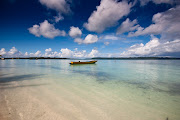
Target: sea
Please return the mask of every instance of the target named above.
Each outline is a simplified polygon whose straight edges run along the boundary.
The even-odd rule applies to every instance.
[[[72,61],[88,61],[86,60],[72,60],[68,59],[64,60],[58,59],[40,60],[25,60],[20,59],[16,60],[0,60],[0,120],[6,120],[10,119],[19,120],[93,120],[180,120],[180,60],[98,60],[96,64],[74,65],[68,64]]]

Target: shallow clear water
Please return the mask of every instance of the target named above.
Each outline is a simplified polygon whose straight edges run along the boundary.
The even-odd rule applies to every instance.
[[[67,119],[103,119],[110,119],[114,120],[117,119],[127,120],[131,119],[146,120],[167,120],[165,119],[180,120],[180,114],[180,60],[99,60],[96,64],[82,65],[71,65],[67,64],[72,60],[0,60],[0,88],[5,91],[18,92],[23,90],[26,91],[37,99],[41,101],[46,105],[57,113],[67,116]],[[67,108],[71,103],[74,107],[75,111],[80,111],[75,113]],[[61,101],[69,102],[63,107],[56,105]],[[25,94],[17,96],[17,101],[19,96],[25,99]],[[56,99],[53,99],[53,94]],[[9,94],[10,98],[11,94]],[[75,115],[79,114],[79,116]]]

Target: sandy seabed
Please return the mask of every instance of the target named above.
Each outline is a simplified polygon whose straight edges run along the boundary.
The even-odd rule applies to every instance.
[[[28,81],[29,80],[21,81],[14,81],[6,83],[1,83],[0,88],[0,120],[153,120],[166,120],[168,116],[165,112],[153,109],[153,108],[136,103],[130,98],[127,100],[118,96],[117,97],[117,93],[113,93],[107,89],[101,87],[97,87],[94,83],[90,84],[82,83],[61,81],[61,83],[51,80],[44,80],[44,77],[43,80],[40,79]],[[121,91],[122,93],[118,94],[123,94],[123,89]],[[173,114],[169,115],[173,117]]]

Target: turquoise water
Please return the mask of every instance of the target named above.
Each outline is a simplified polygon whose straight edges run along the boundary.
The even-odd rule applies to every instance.
[[[97,119],[101,118],[108,119],[121,119],[126,120],[131,119],[146,120],[167,120],[165,119],[180,120],[180,114],[180,60],[99,60],[96,64],[82,65],[71,65],[67,64],[72,60],[0,60],[0,88],[7,91],[13,89],[17,92],[28,89],[37,99],[42,100],[44,104],[48,104],[50,108],[56,112],[73,115],[69,119],[75,119],[75,114],[79,114],[79,118],[76,116],[77,119],[85,117],[87,119]],[[78,113],[69,110],[69,111],[54,104],[60,102],[57,100],[51,100],[51,98],[41,99],[48,94],[49,95],[53,94],[58,99],[64,98],[62,99],[74,105]],[[20,96],[25,98],[25,95]],[[89,110],[89,113],[84,112]],[[81,105],[83,101],[84,105]]]

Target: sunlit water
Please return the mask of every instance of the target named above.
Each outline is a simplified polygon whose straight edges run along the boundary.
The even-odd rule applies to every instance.
[[[180,60],[99,60],[96,64],[82,65],[69,65],[70,60],[0,60],[0,92],[6,97],[0,99],[8,99],[7,105],[10,112],[13,112],[9,118],[15,117],[18,119],[24,119],[28,120],[35,119],[64,119],[73,120],[77,119],[88,120],[131,120],[180,120]]]

